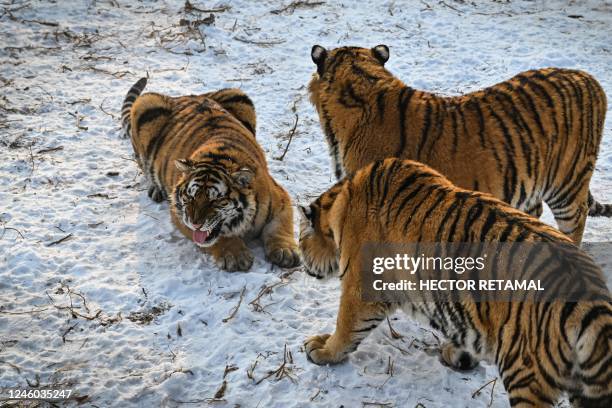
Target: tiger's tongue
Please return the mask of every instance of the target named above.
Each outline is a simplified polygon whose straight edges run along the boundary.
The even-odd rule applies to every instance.
[[[205,241],[209,234],[207,231],[194,230],[193,232],[193,236],[192,237],[194,242],[201,244]]]

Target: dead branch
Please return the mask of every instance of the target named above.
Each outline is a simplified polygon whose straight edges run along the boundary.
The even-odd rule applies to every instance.
[[[288,282],[282,280],[270,285],[263,285],[260,290],[258,294],[249,304],[255,312],[266,312],[265,309],[268,305],[262,306],[260,302],[264,295],[271,294],[276,287],[284,286],[288,284]]]
[[[320,394],[321,390],[321,388],[318,388],[317,392],[311,397],[309,399],[311,402],[315,400],[313,399],[317,399],[315,398]]]
[[[76,122],[76,125],[77,129],[82,130],[88,130],[88,127],[82,126],[81,124],[81,120],[85,118],[83,115],[81,115],[77,112],[74,113],[68,112],[68,114],[74,117]]]
[[[46,308],[35,309],[27,311],[20,311],[16,312],[10,311],[0,310],[0,314],[16,315],[20,315],[37,313],[45,311],[49,309],[49,308],[44,307]]]
[[[254,362],[251,366],[251,367],[246,370],[247,374],[247,377],[252,380],[255,381],[254,374],[254,372],[259,360],[259,355]]]
[[[67,288],[70,301],[70,305],[58,305],[50,294],[46,290],[45,293],[50,301],[50,305],[59,310],[68,310],[73,318],[82,318],[91,321],[98,320],[99,324],[103,326],[107,326],[121,321],[122,317],[120,311],[116,316],[112,317],[104,316],[101,309],[92,314],[86,304],[84,296],[77,292],[72,291],[68,286],[62,284],[62,288],[59,289],[59,293],[64,293],[63,288]],[[72,295],[76,295],[82,299],[82,306],[85,310],[87,314],[84,314],[76,310],[78,308],[73,304]]]
[[[62,238],[47,244],[45,245],[48,247],[52,246],[57,245],[71,238],[74,235],[71,233]]]
[[[410,353],[409,351],[402,348],[396,345],[389,341],[385,342],[392,347],[396,349],[402,353],[404,355],[410,355]]]
[[[240,296],[238,303],[233,310],[229,316],[223,319],[222,318],[223,323],[226,323],[233,318],[234,318],[243,300],[246,288],[246,286],[244,286],[241,291]]]
[[[283,161],[284,158],[288,150],[296,130],[299,118],[297,113],[295,113],[295,120],[294,125],[290,132],[289,133],[289,138],[286,146],[283,152],[279,157],[275,158],[276,160]]]
[[[35,169],[34,156],[32,152],[32,145],[35,143],[31,143],[28,147],[29,151],[30,162],[31,166],[30,176],[32,175]]]
[[[86,65],[86,66],[79,67],[84,70],[89,70],[98,73],[100,73],[112,76],[115,78],[119,79],[124,77],[127,75],[135,76],[134,75],[131,71],[124,70],[126,71],[117,71],[113,72],[91,65]]]
[[[216,392],[214,395],[214,399],[220,399],[224,397],[227,386],[227,381],[224,379],[221,386],[220,387]]]
[[[0,234],[0,238],[1,240],[4,236],[6,231],[9,230],[15,231],[21,238],[22,239],[24,239],[24,237],[22,233],[17,229],[12,227],[8,227],[4,225],[2,225],[3,229],[1,236]]]
[[[362,407],[374,406],[380,408],[389,408],[393,407],[393,404],[389,402],[384,402],[366,401],[362,401]]]
[[[388,315],[386,318],[390,331],[391,335],[393,339],[401,339],[405,336],[403,336],[393,329],[393,326],[392,328]]]
[[[282,14],[286,12],[289,14],[293,14],[297,8],[313,8],[325,4],[325,2],[314,2],[298,0],[299,1],[294,1],[288,5],[280,9],[270,11],[273,14]]]
[[[462,11],[448,4],[443,0],[440,0],[439,3],[440,4],[452,10],[453,10],[459,14],[462,15],[463,13]]]
[[[472,399],[473,399],[479,395],[482,390],[490,384],[493,384],[491,388],[490,395],[490,401],[487,407],[491,407],[493,403],[493,399],[494,389],[496,384],[497,378],[495,378],[486,383],[478,389],[472,394]]]
[[[179,22],[179,26],[183,26],[184,27],[186,26],[192,28],[197,29],[198,26],[202,25],[206,25],[208,26],[214,24],[215,20],[215,15],[211,13],[210,12],[209,16],[202,19],[192,20],[184,19],[180,19]]]
[[[292,354],[290,350],[287,350],[287,346],[286,343],[284,347],[283,358],[283,362],[277,369],[269,371],[265,376],[256,382],[256,385],[258,385],[266,379],[274,376],[277,381],[280,381],[282,378],[287,377],[295,384],[297,383],[297,378],[294,377],[293,371],[295,370]]]
[[[225,379],[228,374],[239,369],[239,367],[232,364],[225,366],[223,377]]]
[[[58,151],[62,150],[65,148],[62,146],[58,146],[56,147],[48,148],[39,150],[35,153],[39,154],[43,154]]]
[[[227,5],[220,6],[216,8],[208,9],[201,9],[194,6],[193,5],[189,0],[186,0],[184,7],[184,11],[187,13],[193,12],[210,13],[219,13],[227,11],[231,9],[231,6]]]
[[[66,342],[66,338],[67,334],[71,332],[71,331],[75,329],[78,324],[78,322],[71,326],[66,330],[64,332],[62,335],[62,340],[65,345]]]
[[[276,40],[260,41],[251,40],[237,36],[233,37],[233,39],[244,43],[251,44],[263,47],[269,47],[269,46],[281,44],[285,42],[285,40],[280,39]]]
[[[20,46],[22,47],[14,46],[8,46],[3,48],[3,50],[8,51],[16,51],[21,52],[25,50],[42,50],[46,52],[49,51],[61,50],[61,47],[51,47],[35,46],[29,45],[27,46]]]
[[[117,197],[113,196],[108,195],[110,194],[104,193],[97,193],[93,194],[90,194],[86,196],[89,198],[99,198],[110,199],[114,199]]]
[[[100,110],[104,113],[109,116],[114,120],[116,119],[115,115],[106,111],[103,106],[104,103],[106,99],[105,97],[101,102],[99,106]]]
[[[54,27],[58,27],[59,25],[59,23],[46,21],[40,20],[28,20],[24,19],[20,21],[23,23],[33,23],[47,26]]]

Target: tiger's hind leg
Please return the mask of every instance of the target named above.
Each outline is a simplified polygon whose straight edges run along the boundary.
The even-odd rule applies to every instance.
[[[529,346],[523,347],[526,342],[526,334],[518,336],[511,334],[512,330],[500,339],[501,343],[495,344],[495,359],[498,370],[509,399],[510,406],[514,408],[553,407],[561,395],[561,391],[551,384],[553,377],[548,369],[536,362],[543,360],[536,351],[532,352]]]
[[[233,88],[228,88],[217,91],[204,94],[206,96],[218,102],[225,109],[238,119],[254,136],[256,133],[256,115],[254,105],[250,98],[241,90]]]
[[[587,164],[584,169],[579,168],[575,169],[575,174],[573,178],[567,178],[563,180],[563,185],[557,187],[556,191],[548,194],[545,198],[546,202],[553,214],[559,230],[571,238],[576,245],[580,245],[585,227],[587,217],[589,210],[589,184],[592,174],[591,165]]]
[[[158,167],[155,162],[155,157],[147,157],[148,146],[156,140],[170,119],[172,112],[172,103],[170,98],[160,94],[148,93],[138,97],[131,108],[131,132],[132,142],[137,161],[147,180],[148,184],[148,194],[151,199],[156,202],[161,202],[167,198],[167,194],[159,179]]]
[[[580,246],[586,223],[586,219],[588,214],[587,193],[577,196],[575,200],[568,203],[561,201],[556,201],[554,198],[548,202],[547,202],[553,214],[559,230],[571,238],[576,245]]]
[[[557,390],[552,390],[546,385],[545,381],[534,373],[532,369],[525,367],[516,367],[516,363],[514,366],[504,372],[501,376],[505,388],[508,393],[510,405],[513,408],[553,407],[560,394]]]
[[[595,303],[590,307],[585,309],[579,319],[581,334],[576,343],[575,348],[577,354],[573,373],[577,383],[576,391],[569,396],[573,407],[588,408],[595,408],[612,407],[612,363],[612,356],[611,352],[612,342],[612,304],[604,301]]]
[[[440,358],[442,363],[453,369],[464,371],[473,370],[480,362],[472,356],[469,352],[456,345],[451,342],[448,342],[442,346]]]
[[[307,339],[304,344],[307,357],[311,362],[319,365],[339,363],[350,353],[357,349],[362,340],[386,318],[387,308],[382,304],[362,302],[359,289],[347,282],[351,279],[344,279],[335,333],[331,334],[316,335]]]

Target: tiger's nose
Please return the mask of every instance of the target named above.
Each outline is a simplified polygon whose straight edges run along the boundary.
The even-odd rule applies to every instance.
[[[199,229],[201,228],[203,224],[192,224],[195,229]]]

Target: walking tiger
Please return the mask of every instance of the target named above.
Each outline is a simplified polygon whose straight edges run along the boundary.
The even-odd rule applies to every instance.
[[[582,71],[550,68],[524,72],[506,81],[479,91],[456,97],[445,97],[408,87],[384,67],[389,57],[389,48],[382,44],[373,48],[344,47],[328,50],[315,44],[311,54],[317,69],[309,85],[310,98],[317,110],[329,147],[337,178],[353,173],[370,162],[388,157],[396,157],[420,161],[439,171],[460,187],[487,192],[517,208],[539,217],[543,211],[542,202],[546,202],[552,211],[559,228],[577,243],[581,242],[587,214],[594,216],[612,216],[612,205],[598,204],[589,193],[589,184],[595,165],[604,126],[607,102],[603,89],[593,77]]]
[[[563,234],[557,230],[487,194],[458,188],[438,172],[418,162],[391,158],[371,164],[339,182],[302,210],[300,245],[307,273],[320,278],[338,274],[342,281],[340,303],[335,332],[311,337],[304,342],[308,359],[317,364],[338,363],[357,347],[388,315],[398,308],[444,334],[450,341],[441,349],[441,358],[447,364],[460,369],[470,368],[482,359],[496,364],[512,407],[551,407],[563,393],[568,393],[575,407],[612,407],[612,304],[602,271]],[[567,245],[574,249],[566,259],[567,268],[552,268],[548,258],[537,252],[527,254],[530,265],[542,265],[532,271],[539,279],[559,282],[571,291],[587,288],[595,295],[582,302],[558,300],[545,302],[474,301],[468,298],[453,302],[440,302],[408,293],[397,303],[364,301],[360,255],[365,243],[523,242]],[[522,269],[518,273],[531,273]]]

